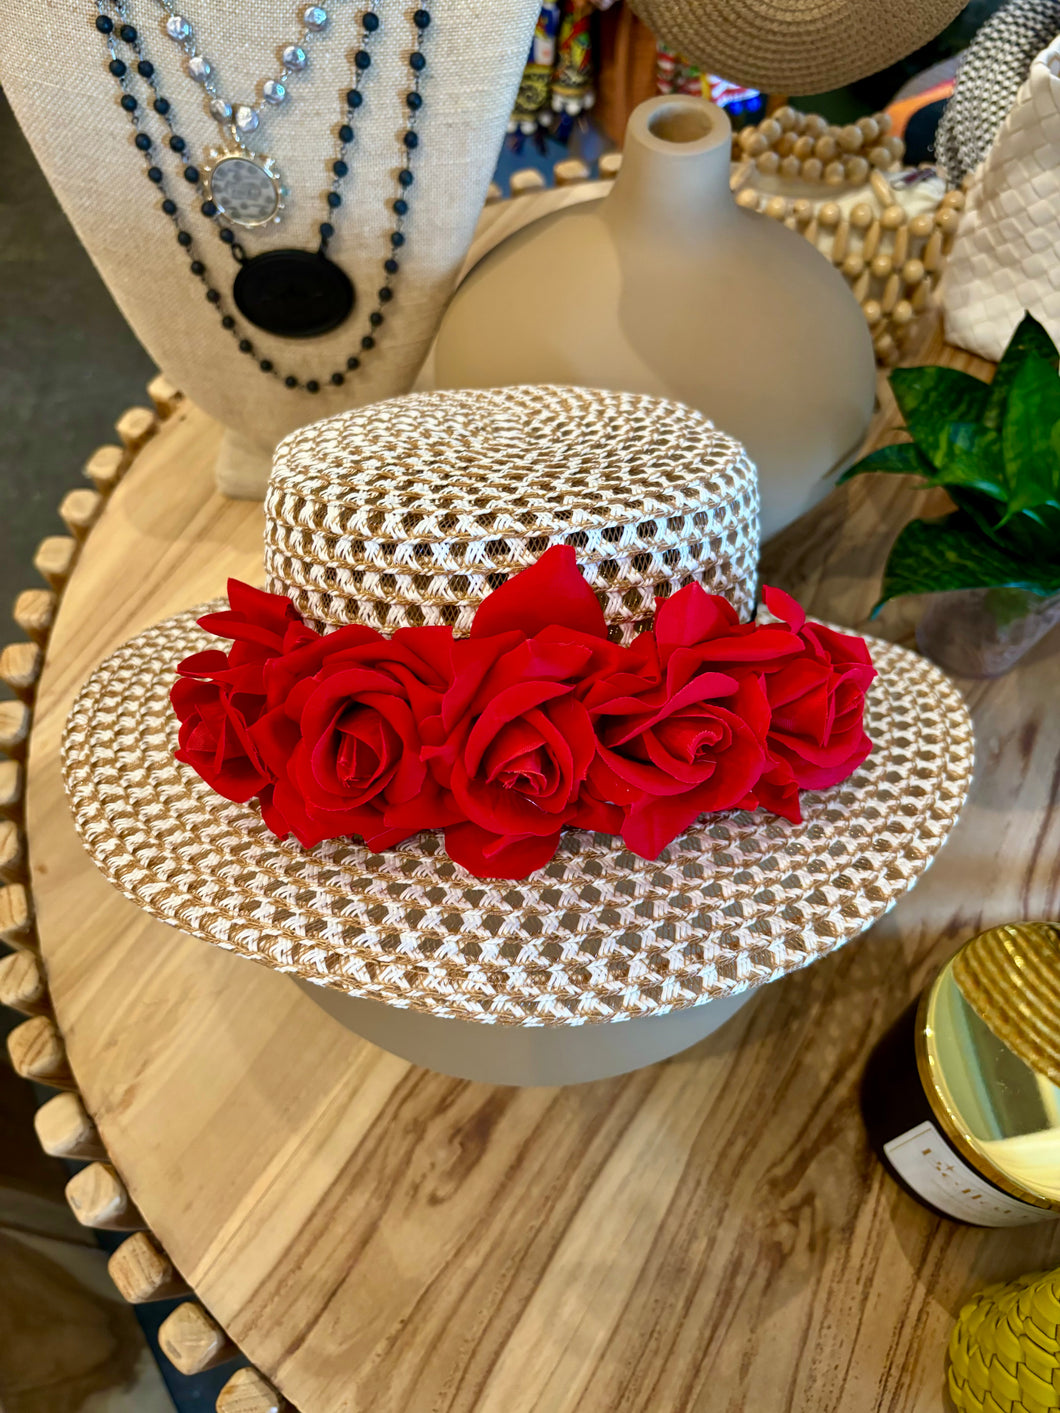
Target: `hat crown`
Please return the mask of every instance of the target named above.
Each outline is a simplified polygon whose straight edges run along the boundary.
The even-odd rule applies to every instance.
[[[730,600],[745,619],[753,609],[758,549],[757,476],[743,448],[696,411],[669,400],[615,391],[535,386],[412,394],[326,419],[290,435],[278,446],[266,501],[265,566],[271,591],[288,594],[309,622],[322,629],[358,623],[390,633],[402,626],[449,623],[459,635],[468,633],[478,603],[507,578],[534,563],[553,544],[575,546],[580,570],[600,600],[613,638],[627,642],[652,620],[655,598],[668,596],[693,579]]]

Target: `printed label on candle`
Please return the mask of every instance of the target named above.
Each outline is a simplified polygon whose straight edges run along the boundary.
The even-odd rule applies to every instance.
[[[883,1145],[884,1152],[896,1170],[909,1185],[936,1208],[960,1220],[986,1226],[1024,1225],[1047,1219],[1055,1214],[1003,1194],[965,1164],[943,1140],[932,1122],[925,1122]]]

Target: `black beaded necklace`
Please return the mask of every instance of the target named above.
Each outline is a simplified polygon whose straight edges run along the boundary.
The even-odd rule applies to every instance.
[[[287,388],[318,392],[322,381],[282,374],[269,358],[259,358],[252,341],[242,333],[194,248],[194,240],[176,202],[167,190],[165,172],[154,160],[155,141],[143,126],[144,108],[133,91],[133,70],[154,96],[149,105],[168,131],[167,145],[180,161],[184,180],[197,190],[202,215],[212,222],[240,268],[233,286],[233,301],[244,318],[271,333],[289,337],[313,337],[332,330],[348,317],[356,301],[351,280],[326,254],[335,232],[331,220],[320,222],[318,250],[275,250],[248,258],[223,214],[204,191],[202,175],[190,157],[188,145],[175,129],[172,105],[158,90],[155,66],[147,59],[139,31],[128,21],[126,0],[96,0],[98,14],[94,23],[105,41],[109,69],[121,92],[120,103],[135,131],[134,144],[144,155],[147,177],[161,194],[161,210],[176,226],[178,244],[189,253],[189,273],[203,284],[207,301],[217,308],[222,327],[236,339],[239,352],[256,358],[261,372],[279,378]],[[393,299],[393,283],[400,267],[396,252],[405,244],[404,220],[409,210],[408,194],[414,180],[410,157],[420,143],[414,122],[423,102],[419,84],[427,62],[421,46],[432,18],[425,8],[413,12],[415,43],[408,60],[412,80],[406,96],[406,125],[401,137],[402,161],[396,177],[399,194],[389,203],[396,219],[389,237],[390,251],[383,263],[385,278],[367,320],[372,331],[360,339],[360,352],[347,358],[344,370],[331,373],[326,380],[337,387],[362,365],[362,357],[376,345],[375,331],[384,323],[383,307]],[[328,216],[342,204],[341,185],[350,168],[345,156],[355,136],[350,117],[364,104],[360,84],[372,61],[367,42],[381,25],[374,8],[361,14],[362,43],[353,56],[353,76],[337,132],[338,154],[331,164],[331,184],[325,196]],[[132,66],[120,57],[118,41],[129,47],[136,60]]]

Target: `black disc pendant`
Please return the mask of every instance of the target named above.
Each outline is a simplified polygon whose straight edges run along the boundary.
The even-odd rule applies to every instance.
[[[349,317],[355,302],[354,286],[344,271],[321,253],[298,249],[282,249],[264,253],[245,260],[234,282],[233,297],[240,312],[249,322],[269,333],[287,338],[308,338],[323,335],[338,327]]]

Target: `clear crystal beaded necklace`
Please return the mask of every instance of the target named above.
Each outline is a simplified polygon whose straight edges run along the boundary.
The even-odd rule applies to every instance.
[[[359,351],[323,380],[284,375],[269,358],[262,358],[225,307],[223,297],[211,278],[182,213],[167,188],[165,171],[158,163],[157,143],[145,121],[148,106],[161,119],[165,132],[163,143],[179,160],[183,179],[197,190],[201,214],[217,226],[220,237],[240,268],[231,292],[236,307],[245,319],[268,332],[287,337],[311,337],[331,331],[348,318],[356,299],[347,274],[328,257],[328,245],[335,233],[331,219],[320,221],[318,250],[282,249],[247,257],[231,225],[264,225],[255,215],[252,198],[241,196],[236,174],[218,190],[215,177],[221,163],[213,163],[213,184],[192,160],[187,142],[177,133],[172,104],[158,89],[156,69],[145,53],[141,34],[129,21],[127,0],[97,0],[95,26],[104,39],[108,68],[120,91],[120,104],[135,130],[134,145],[144,155],[146,175],[161,195],[161,211],[176,227],[178,243],[189,256],[191,275],[205,286],[205,298],[217,309],[222,327],[236,339],[239,352],[256,358],[262,372],[279,378],[287,388],[318,392],[324,380],[337,386],[362,365],[362,357],[374,347],[400,266],[398,252],[405,243],[404,222],[409,210],[409,190],[415,181],[410,160],[420,141],[414,122],[423,102],[419,84],[427,64],[422,45],[432,18],[426,9],[416,9],[412,16],[414,43],[408,57],[411,84],[405,96],[406,126],[401,136],[402,162],[397,172],[398,195],[389,203],[395,218],[377,301],[368,318],[370,331],[361,337]],[[346,154],[355,140],[353,118],[364,102],[360,84],[372,63],[367,41],[380,29],[380,16],[370,7],[360,14],[361,43],[353,55],[353,81],[345,94],[330,187],[325,195],[326,218],[342,205],[341,185],[349,169]],[[225,160],[261,167],[280,200],[279,179],[263,165],[269,160],[240,147]],[[186,22],[165,6],[167,35],[172,21],[182,46],[192,44],[187,63],[202,57],[182,30]],[[314,19],[322,30],[329,20],[323,7],[311,6]],[[146,106],[137,96],[134,72],[151,97]],[[210,113],[221,123],[213,104],[227,101],[214,92],[209,95]],[[120,46],[129,46],[131,63],[123,59]],[[266,103],[268,84],[282,80],[267,80],[261,88]],[[208,79],[214,70],[204,58]],[[217,197],[228,198],[228,210]]]

